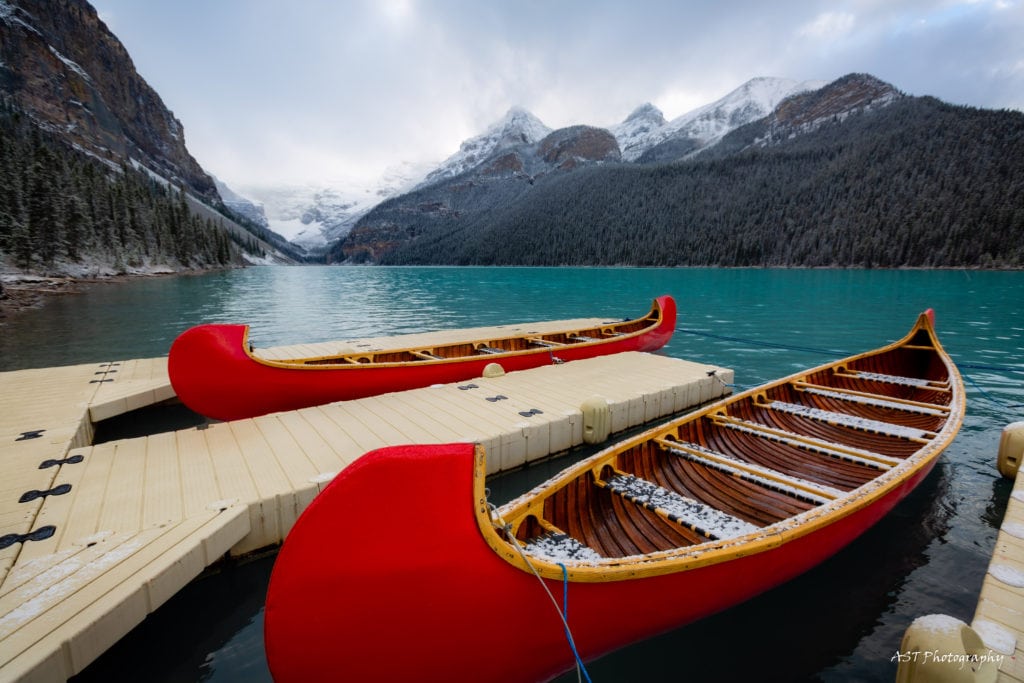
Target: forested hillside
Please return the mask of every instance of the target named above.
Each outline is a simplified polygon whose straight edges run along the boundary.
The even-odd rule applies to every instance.
[[[608,264],[705,266],[1024,267],[1024,113],[985,110],[947,105],[932,98],[904,97],[887,106],[819,124],[814,131],[793,136],[774,128],[771,117],[733,131],[717,146],[693,160],[655,166],[605,165],[545,176],[509,202],[484,213],[438,215],[393,227],[413,238],[380,257],[386,264],[516,264],[525,265]]]
[[[43,272],[75,270],[66,266],[85,260],[115,272],[155,266],[177,269],[220,266],[239,261],[239,251],[228,234],[210,218],[202,219],[189,210],[183,191],[162,184],[143,172],[122,164],[119,170],[71,147],[55,136],[42,130],[9,103],[0,102],[0,256],[14,266]],[[261,251],[254,238],[246,247],[255,254]]]

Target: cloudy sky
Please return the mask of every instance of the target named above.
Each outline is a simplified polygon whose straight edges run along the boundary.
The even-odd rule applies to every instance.
[[[553,128],[576,124],[608,125],[622,120],[641,103],[652,102],[670,119],[717,99],[753,77],[772,76],[800,80],[832,80],[850,72],[869,72],[911,95],[933,95],[951,103],[1024,110],[1024,0],[727,0],[722,2],[619,0],[92,0],[101,17],[126,46],[137,68],[184,124],[188,148],[205,168],[235,187],[370,183],[401,162],[437,163],[456,151],[461,141],[483,131],[515,104],[528,109]]]

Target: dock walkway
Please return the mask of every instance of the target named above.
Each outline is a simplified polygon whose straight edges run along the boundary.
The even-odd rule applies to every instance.
[[[1017,439],[1013,455],[1017,468],[1013,477],[1014,483],[996,541],[992,557],[981,588],[972,626],[986,645],[999,655],[997,680],[1001,683],[1024,683],[1024,467],[1019,464],[1024,458],[1023,439]],[[1008,426],[1004,439],[1014,427],[1019,434],[1024,428],[1024,422]]]
[[[1007,425],[1003,432],[998,461],[999,472],[1014,482],[986,574],[983,580],[973,619],[969,625],[949,615],[921,615],[906,629],[900,648],[904,654],[898,666],[896,683],[944,683],[948,681],[973,681],[977,683],[1024,683],[1024,465],[1024,421]]]
[[[132,360],[0,373],[0,563],[0,680],[60,680],[76,674],[226,552],[236,556],[280,543],[305,507],[339,471],[370,449],[405,443],[479,442],[486,446],[490,472],[511,469],[584,442],[584,401],[602,397],[613,433],[722,396],[733,377],[729,370],[651,354],[627,353],[410,391],[93,445],[94,427],[99,421],[175,398],[167,377],[166,358]],[[370,349],[402,342],[393,338],[260,350],[259,355],[321,355],[345,348]],[[411,343],[443,343],[444,333],[435,334],[398,337]],[[502,325],[493,334],[516,328]]]

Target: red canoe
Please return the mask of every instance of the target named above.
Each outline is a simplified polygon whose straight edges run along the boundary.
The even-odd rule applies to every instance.
[[[487,503],[482,448],[469,444],[392,447],[369,453],[344,470],[304,512],[284,542],[271,577],[265,612],[265,643],[269,665],[277,682],[322,680],[429,681],[467,680],[516,682],[546,680],[574,666],[575,656],[558,610],[566,589],[572,641],[583,661],[725,609],[791,579],[828,558],[882,518],[926,476],[958,430],[965,410],[961,377],[934,335],[930,317],[923,314],[910,334],[900,342],[753,389],[615,445],[575,465],[521,497],[497,509]]]
[[[654,351],[665,345],[672,336],[676,321],[676,305],[669,295],[656,298],[649,313],[640,318],[554,332],[529,333],[497,338],[470,339],[427,347],[402,348],[331,356],[277,360],[261,359],[248,344],[248,326],[212,324],[193,327],[177,337],[170,350],[168,367],[171,384],[182,402],[197,413],[219,420],[239,419],[269,413],[480,377],[487,365],[497,363],[507,372],[627,351]]]

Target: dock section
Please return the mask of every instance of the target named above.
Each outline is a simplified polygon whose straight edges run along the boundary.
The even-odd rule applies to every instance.
[[[998,456],[998,470],[1014,482],[989,565],[981,587],[974,617],[970,625],[947,615],[925,615],[915,619],[905,633],[899,650],[908,654],[900,661],[895,683],[945,683],[951,681],[970,681],[976,683],[1024,683],[1024,466],[1024,421],[1008,425],[1004,430]]]
[[[0,549],[0,680],[61,680],[75,674],[226,552],[239,555],[281,542],[301,512],[338,472],[370,449],[405,443],[481,442],[486,447],[491,472],[514,468],[583,443],[589,419],[604,420],[615,432],[707,402],[727,392],[733,374],[728,370],[651,354],[627,353],[486,378],[94,445],[90,444],[95,422],[174,398],[166,374],[166,358],[0,373],[0,458],[5,476],[0,492],[0,534],[7,545]],[[582,405],[598,406],[603,415],[585,416]],[[380,340],[367,340],[359,348],[373,349]]]
[[[1024,683],[1024,467],[1020,466],[1024,458],[1024,421],[1007,426],[1003,433],[999,456],[999,470],[1005,476],[1013,478],[1014,484],[982,587],[972,625],[987,647],[999,655],[997,680],[1003,683]]]

